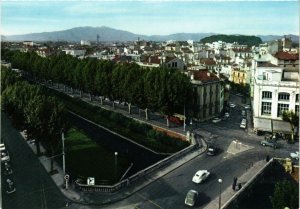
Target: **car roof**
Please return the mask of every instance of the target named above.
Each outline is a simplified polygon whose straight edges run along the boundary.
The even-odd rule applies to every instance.
[[[195,173],[199,175],[207,172],[207,170],[199,170]]]

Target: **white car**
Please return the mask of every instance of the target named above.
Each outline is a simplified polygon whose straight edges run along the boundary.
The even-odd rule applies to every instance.
[[[9,154],[2,151],[1,154],[1,162],[6,162],[10,161],[10,159]]]
[[[194,183],[200,183],[206,179],[210,174],[211,173],[207,171],[209,170],[201,170],[197,171],[192,180]]]
[[[5,145],[4,144],[0,144],[0,151],[6,150],[5,149]]]
[[[251,106],[249,105],[247,105],[243,108],[247,109],[251,109]]]
[[[299,159],[299,151],[297,151],[293,153],[290,153],[290,157],[297,160]]]
[[[229,105],[231,108],[234,108],[236,105],[232,103]]]
[[[217,123],[221,121],[221,119],[219,118],[215,118],[211,121],[214,123]]]
[[[225,114],[225,117],[230,117],[230,115],[227,111]]]

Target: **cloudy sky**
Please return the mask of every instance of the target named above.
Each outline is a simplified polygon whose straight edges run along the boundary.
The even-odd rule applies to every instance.
[[[159,1],[149,0],[147,1],[139,0],[123,1],[125,0],[104,1],[98,0],[76,1],[68,0],[70,1],[12,1],[4,0],[1,4],[1,29],[0,33],[6,35],[56,31],[68,29],[81,26],[106,26],[145,35],[164,35],[181,32],[194,33],[209,32],[229,34],[270,35],[299,34],[299,4],[298,0],[290,1],[200,1],[202,0],[184,1],[161,0]]]

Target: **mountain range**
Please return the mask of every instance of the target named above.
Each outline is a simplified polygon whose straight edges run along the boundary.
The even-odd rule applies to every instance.
[[[182,41],[191,40],[198,41],[201,39],[209,36],[219,34],[217,33],[179,33],[167,35],[156,35],[146,36],[148,35],[135,34],[127,31],[115,29],[108,27],[104,26],[100,27],[90,27],[78,27],[66,30],[50,32],[34,33],[20,35],[16,35],[2,36],[2,41],[22,41],[26,40],[37,41],[61,41],[78,42],[81,40],[92,41],[97,42],[97,35],[99,35],[99,41],[110,42],[118,41],[122,42],[127,41],[133,41],[138,39],[143,40],[161,41],[172,40]],[[282,38],[282,36],[276,35],[257,35],[264,42],[270,41]],[[292,41],[299,43],[299,36],[290,34],[286,37],[291,37]]]

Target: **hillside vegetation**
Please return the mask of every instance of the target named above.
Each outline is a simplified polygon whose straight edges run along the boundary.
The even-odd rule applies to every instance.
[[[213,35],[208,37],[207,37],[200,40],[201,43],[210,43],[214,42],[221,41],[229,43],[237,42],[237,43],[245,45],[252,46],[254,45],[257,46],[262,43],[262,42],[261,38],[254,36],[236,35]]]

